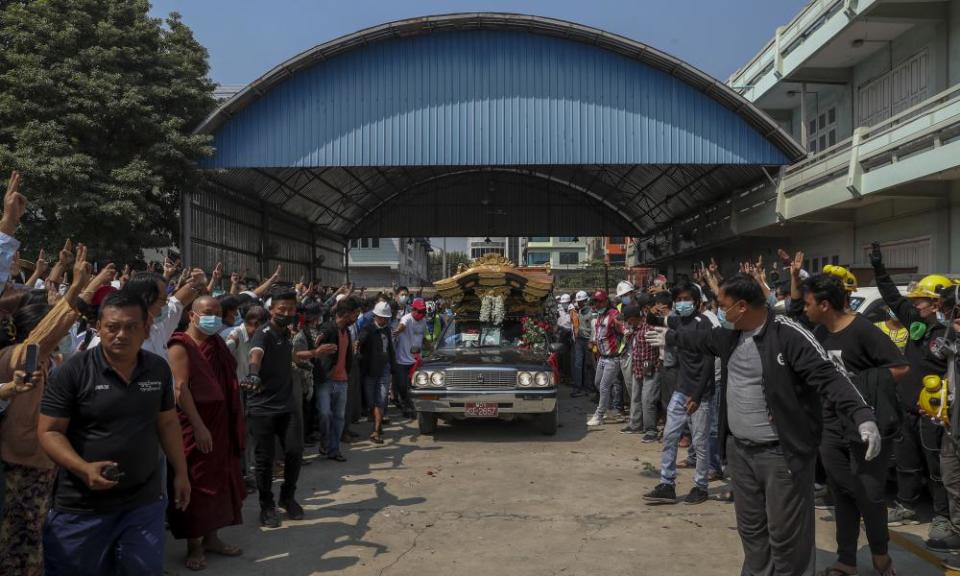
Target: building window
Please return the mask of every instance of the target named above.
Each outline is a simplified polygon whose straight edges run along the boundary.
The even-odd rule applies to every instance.
[[[838,255],[834,255],[831,259],[831,263],[836,266],[837,265],[839,265],[839,257]]]
[[[530,242],[543,243],[549,243],[550,241],[550,237],[528,237],[528,241]]]
[[[579,264],[579,252],[559,252],[559,263],[562,265],[574,265]]]
[[[475,247],[471,248],[471,258],[475,259],[479,258],[484,255],[494,253],[503,256],[504,254],[504,248],[497,246],[483,246],[479,247]]]
[[[378,238],[370,238],[370,247],[373,248],[379,248],[380,246],[380,239]]]
[[[559,237],[558,240],[560,242],[564,242],[569,243],[578,241],[578,237]]]
[[[527,252],[527,264],[532,266],[536,266],[543,265],[550,262],[550,252]]]
[[[808,146],[808,151],[812,153],[822,152],[827,148],[837,143],[837,118],[836,107],[832,107],[827,110],[819,114],[818,117],[809,121]]]
[[[622,266],[626,264],[626,254],[610,254],[609,257],[609,264],[611,265]]]
[[[609,243],[611,244],[620,245],[625,244],[625,237],[609,237]]]
[[[350,242],[350,248],[379,248],[380,240],[379,238],[360,238],[356,239],[352,239]]]
[[[359,248],[360,244],[360,239],[352,239],[350,242],[350,247],[353,248]]]

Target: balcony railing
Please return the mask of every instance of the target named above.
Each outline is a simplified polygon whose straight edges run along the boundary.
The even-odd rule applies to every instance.
[[[797,194],[843,176],[847,176],[847,187],[853,195],[858,195],[863,174],[939,146],[960,134],[960,85],[956,85],[915,106],[873,126],[857,128],[852,136],[785,169],[781,183],[781,192],[787,196]]]

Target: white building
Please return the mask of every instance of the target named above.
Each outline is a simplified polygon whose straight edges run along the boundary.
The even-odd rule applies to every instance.
[[[389,288],[395,284],[406,286],[412,289],[430,285],[429,270],[429,256],[431,246],[428,238],[359,238],[350,240],[348,254],[350,280],[357,286],[384,288]]]
[[[494,253],[505,257],[517,264],[522,264],[524,260],[524,253],[526,249],[527,239],[520,237],[467,237],[467,256],[473,260],[489,253]]]
[[[583,266],[592,260],[602,257],[602,238],[569,236],[571,237],[526,237],[526,253],[525,264],[529,266],[542,266],[548,263],[555,269],[575,269]]]
[[[960,0],[913,2],[890,0],[813,0],[788,24],[777,29],[769,43],[728,80],[728,84],[764,111],[807,148],[809,156],[749,190],[738,190],[722,202],[706,207],[657,237],[640,239],[641,261],[664,264],[671,261],[680,272],[711,254],[731,261],[746,254],[773,256],[776,247],[805,250],[812,270],[829,262],[868,267],[866,255],[872,240],[883,243],[888,266],[909,269],[919,273],[960,271],[960,49]]]

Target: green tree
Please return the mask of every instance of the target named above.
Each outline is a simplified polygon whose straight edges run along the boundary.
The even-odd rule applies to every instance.
[[[172,245],[178,236],[179,191],[195,187],[200,178],[195,161],[212,153],[209,137],[190,134],[193,128],[214,108],[213,84],[208,78],[208,54],[175,12],[165,20],[148,17],[148,0],[0,0],[0,175],[17,167],[23,174],[23,190],[31,203],[20,234],[31,254],[42,247],[55,251],[67,237],[90,245],[91,259],[123,261],[138,257],[142,248]]]
[[[469,264],[471,260],[466,253],[457,251],[447,253],[447,267],[448,273],[445,275],[442,267],[442,251],[430,252],[430,278],[434,280],[439,280],[452,275],[456,274],[457,268],[460,263]]]

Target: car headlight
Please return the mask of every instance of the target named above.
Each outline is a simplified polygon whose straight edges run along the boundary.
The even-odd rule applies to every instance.
[[[441,371],[431,373],[430,380],[431,384],[435,387],[440,387],[444,386],[445,374]]]
[[[544,372],[538,372],[535,376],[535,382],[537,387],[547,387],[553,384],[552,379],[552,374]]]
[[[428,385],[430,380],[429,374],[427,372],[417,371],[414,376],[414,385],[418,387],[424,387]]]
[[[532,374],[528,372],[519,372],[517,376],[518,382],[519,387],[529,387],[533,384],[534,378]]]

